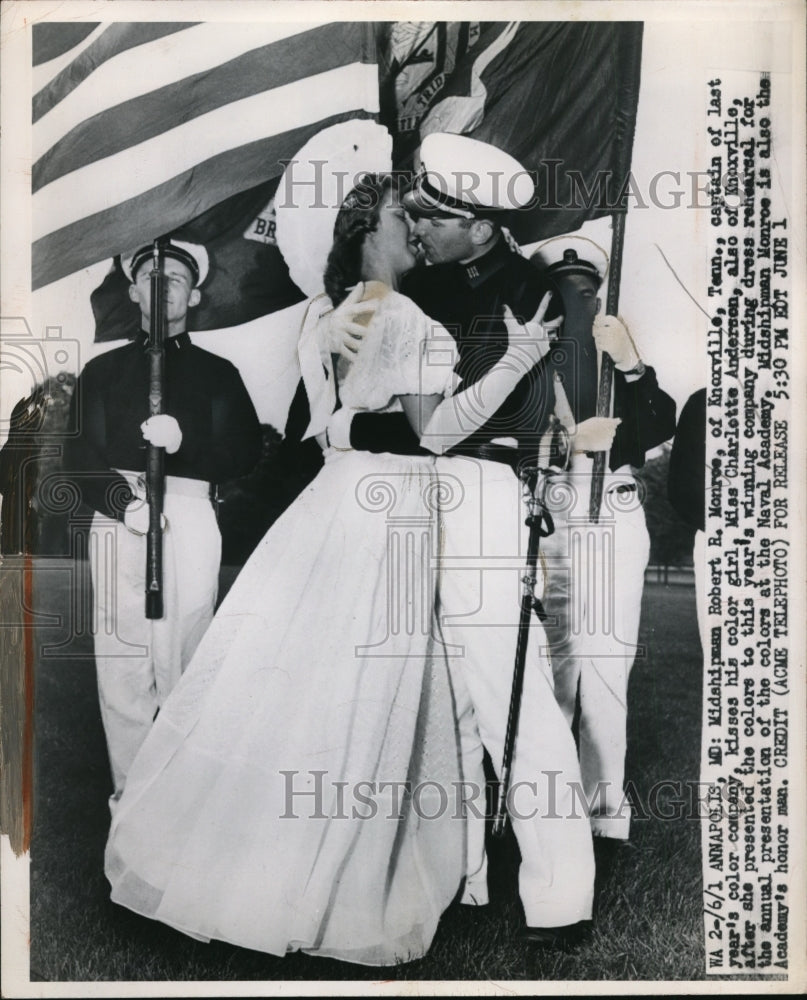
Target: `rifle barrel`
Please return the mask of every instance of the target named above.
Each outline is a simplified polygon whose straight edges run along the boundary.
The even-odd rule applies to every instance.
[[[164,486],[164,449],[149,443],[147,453],[146,476],[147,494],[149,509],[149,527],[147,537],[146,570],[146,618],[159,619],[164,616],[163,597],[163,567],[162,522]],[[148,352],[149,362],[148,404],[150,416],[162,414],[164,405],[165,354],[164,278],[162,264],[163,257],[159,243],[155,240],[150,284],[151,308]]]

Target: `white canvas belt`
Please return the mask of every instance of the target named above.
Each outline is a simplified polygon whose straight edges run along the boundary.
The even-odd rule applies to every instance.
[[[166,475],[164,489],[166,494],[170,494],[203,499],[210,499],[210,482],[183,477]],[[145,494],[145,474],[122,469],[116,470],[128,480],[130,485],[140,495]]]

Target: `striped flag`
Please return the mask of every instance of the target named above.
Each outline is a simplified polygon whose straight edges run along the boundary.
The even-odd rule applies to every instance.
[[[376,117],[379,97],[373,25],[360,22],[323,24],[146,22],[95,25],[53,24],[34,26],[33,169],[33,287],[37,288],[183,226],[230,199],[252,192],[241,207],[257,221],[286,161],[319,129],[355,117]],[[266,229],[251,235],[253,244],[269,246],[269,220],[264,212]],[[231,214],[220,213],[233,226]]]
[[[283,165],[320,129],[352,117],[377,117],[393,132],[395,168],[410,168],[423,135],[438,130],[467,134],[496,145],[519,159],[538,179],[539,207],[516,215],[511,228],[523,244],[577,229],[585,220],[611,214],[629,169],[639,85],[642,23],[594,22],[338,22],[321,25],[202,23],[40,24],[34,26],[33,284],[35,289],[168,231],[207,244],[213,261],[202,302],[190,320],[196,330],[230,328],[301,300],[275,243],[272,199]],[[126,280],[117,264],[93,295],[97,341],[128,337],[140,320],[126,293]]]

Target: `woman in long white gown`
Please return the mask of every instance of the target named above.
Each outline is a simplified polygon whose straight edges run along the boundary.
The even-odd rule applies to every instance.
[[[429,949],[440,915],[458,892],[465,864],[459,759],[447,664],[431,628],[434,592],[430,560],[439,547],[438,489],[433,458],[325,449],[325,468],[273,526],[245,565],[134,762],[115,812],[107,846],[105,868],[114,901],[202,940],[217,939],[278,955],[295,949],[373,966],[420,958]],[[444,357],[450,335],[394,290],[398,277],[415,263],[408,224],[388,179],[366,178],[341,207],[330,262],[345,286],[363,279],[366,297],[377,299],[365,345],[348,371],[338,369],[341,405],[379,410],[403,408],[416,429],[455,385],[451,365],[423,363],[436,338]]]

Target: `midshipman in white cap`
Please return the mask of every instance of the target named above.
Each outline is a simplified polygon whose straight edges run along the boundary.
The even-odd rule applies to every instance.
[[[92,561],[95,630],[94,641],[101,710],[113,779],[112,809],[121,795],[129,768],[165,698],[178,680],[212,618],[217,593],[221,540],[211,500],[211,485],[248,474],[260,457],[261,431],[255,409],[236,368],[226,360],[193,345],[186,330],[188,311],[198,304],[209,264],[204,246],[168,238],[162,241],[166,335],[164,413],[149,417],[148,331],[152,304],[150,282],[153,242],[122,256],[122,266],[130,281],[129,296],[141,309],[141,331],[132,343],[92,358],[80,374],[72,401],[78,437],[68,442],[64,469],[75,481],[84,502],[95,511],[90,533],[93,552],[115,552],[114,560],[102,557]],[[144,475],[148,443],[165,449],[165,483],[163,537],[164,617],[152,620],[145,617],[146,534],[149,521]]]
[[[573,455],[570,469],[562,475],[577,501],[552,510],[556,530],[543,544],[547,577],[544,598],[556,697],[570,726],[579,709],[579,746],[583,786],[588,803],[593,804],[591,820],[600,875],[613,859],[614,847],[628,838],[631,810],[624,795],[628,679],[636,651],[645,568],[649,557],[649,539],[633,469],[643,466],[646,452],[672,437],[675,429],[675,403],[659,386],[653,369],[642,362],[627,328],[618,317],[600,314],[600,289],[608,269],[608,255],[594,242],[579,235],[552,239],[537,248],[530,261],[555,280],[563,299],[565,321],[558,340],[557,361],[552,367],[555,413],[570,433]],[[604,514],[595,525],[588,518],[593,452],[606,451],[610,455],[604,485]],[[613,416],[597,416],[598,372],[603,351],[614,360]]]
[[[448,647],[462,746],[464,778],[471,784],[484,789],[483,747],[498,770],[502,762],[518,630],[518,607],[526,539],[520,482],[513,471],[521,456],[534,456],[550,411],[547,366],[542,362],[523,376],[501,406],[459,445],[446,447],[446,438],[431,423],[419,442],[401,422],[394,432],[395,415],[346,414],[340,409],[332,419],[332,436],[343,434],[335,444],[379,451],[413,451],[422,445],[438,454],[438,471],[459,501],[444,510],[440,606],[442,633]],[[459,357],[455,370],[470,393],[504,354],[508,344],[505,309],[525,322],[533,320],[552,285],[511,244],[503,230],[509,215],[534,203],[535,186],[528,172],[513,158],[490,145],[462,136],[434,133],[422,140],[420,170],[404,203],[430,266],[417,267],[404,280],[401,290],[456,337]],[[526,940],[541,946],[564,946],[578,937],[593,913],[594,858],[589,820],[574,803],[580,775],[574,739],[555,698],[544,632],[536,618],[530,628],[520,726],[512,769],[513,787],[520,790],[510,814],[521,853],[519,888],[526,919]],[[464,902],[479,905],[488,901],[483,822],[470,821]],[[559,295],[555,294],[542,318],[544,324],[558,315]],[[345,352],[356,351],[359,337],[346,339]],[[552,819],[546,808],[550,800],[557,806]]]

